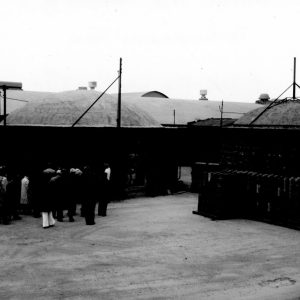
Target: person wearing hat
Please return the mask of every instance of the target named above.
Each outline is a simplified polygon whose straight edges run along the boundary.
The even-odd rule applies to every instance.
[[[55,221],[53,217],[54,203],[54,199],[52,199],[52,195],[50,185],[50,180],[56,173],[53,169],[49,168],[47,168],[42,172],[41,185],[41,189],[43,192],[43,194],[40,200],[40,209],[42,213],[42,225],[44,229],[51,227],[55,225]]]
[[[83,171],[82,177],[83,187],[83,201],[82,205],[83,215],[85,217],[86,225],[94,225],[95,223],[95,209],[99,196],[99,179],[97,175],[94,171],[90,166],[86,166]]]
[[[81,216],[83,216],[82,203],[84,196],[83,190],[82,175],[83,174],[81,170],[77,168],[71,168],[69,172],[69,188],[68,207],[68,211],[69,221],[73,223],[74,219],[73,217],[77,214],[76,213],[77,204],[81,204]]]
[[[63,186],[63,182],[62,173],[61,169],[58,169],[54,175],[50,178],[49,183],[49,191],[51,199],[52,199],[54,212],[54,218],[56,218],[58,222],[63,222],[64,199]]]

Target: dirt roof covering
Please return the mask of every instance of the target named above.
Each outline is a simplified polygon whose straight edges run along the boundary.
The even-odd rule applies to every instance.
[[[252,125],[264,126],[300,126],[300,103],[296,101],[288,101],[290,102],[285,102],[274,106],[264,112]],[[248,125],[267,107],[262,107],[249,112],[235,122],[234,125]]]
[[[7,90],[7,113],[10,113],[15,110],[24,106],[28,102],[36,101],[39,100],[44,99],[48,97],[52,97],[53,93],[54,95],[56,93],[48,92],[31,91],[15,90]],[[3,93],[0,89],[1,98],[0,99],[3,100]]]
[[[16,91],[12,90],[8,92],[7,97],[29,101],[28,103],[11,100],[7,100],[7,112],[11,114],[8,118],[8,124],[16,124],[20,125],[24,124],[55,125],[69,125],[74,122],[80,115],[101,93],[95,90],[79,90],[56,93],[44,92]],[[163,97],[152,97],[143,96],[149,92],[144,92],[140,93],[122,93],[122,126],[160,126],[160,124],[174,124],[174,109],[175,111],[175,121],[177,125],[185,125],[196,120],[204,120],[210,118],[220,118],[220,101],[207,101],[161,98]],[[78,125],[105,126],[115,126],[116,118],[116,112],[117,94],[107,94],[99,102]],[[224,102],[224,118],[239,118],[241,115],[261,106],[262,105],[252,103],[232,102]]]
[[[199,120],[192,122],[188,123],[189,126],[196,126],[194,127],[201,126],[210,126],[219,127],[221,123],[221,118],[208,118],[210,119],[203,120]],[[222,121],[222,126],[228,126],[233,124],[237,119],[227,118],[223,118]]]
[[[47,94],[38,99],[33,100],[22,107],[14,111],[8,116],[7,121],[8,125],[22,125],[26,124],[47,125],[72,125],[81,115],[99,96],[102,92],[94,91],[85,91],[78,90],[74,91]],[[117,110],[117,99],[109,95],[105,94],[80,121],[76,126],[116,126]],[[122,108],[122,125],[127,126],[161,126],[149,114],[132,104],[123,103]]]

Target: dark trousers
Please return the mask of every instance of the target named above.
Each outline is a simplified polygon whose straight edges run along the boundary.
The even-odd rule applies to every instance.
[[[76,216],[76,203],[74,202],[70,202],[68,205],[68,216],[71,220],[74,216],[75,214]]]
[[[18,212],[19,204],[15,199],[14,199],[8,199],[9,201],[7,205],[8,205],[9,215],[13,218],[11,219],[18,220],[20,217]]]
[[[61,208],[57,209],[54,211],[54,217],[58,220],[62,220],[63,218],[63,209]]]
[[[40,208],[39,199],[41,199],[42,196],[38,194],[34,194],[31,199],[31,203],[33,216],[35,218],[39,218],[41,216],[41,212]]]
[[[98,216],[106,216],[107,212],[107,208],[108,202],[106,201],[99,201],[98,206]]]
[[[82,207],[84,218],[85,216],[86,225],[94,225],[95,223],[95,215],[96,201],[89,201],[85,203],[84,203]]]
[[[8,207],[4,204],[2,204],[0,208],[0,223],[5,224],[5,225],[9,224],[11,220]]]

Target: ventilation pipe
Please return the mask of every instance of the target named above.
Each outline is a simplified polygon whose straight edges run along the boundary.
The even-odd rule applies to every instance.
[[[200,90],[200,92],[201,98],[198,100],[208,100],[207,96],[206,98],[207,92],[207,90]]]
[[[95,81],[90,81],[88,84],[88,85],[91,90],[95,90],[95,89],[97,86],[97,82]]]

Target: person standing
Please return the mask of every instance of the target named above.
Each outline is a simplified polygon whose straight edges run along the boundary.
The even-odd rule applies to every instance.
[[[46,176],[40,173],[43,173],[43,169],[38,165],[37,165],[32,168],[29,178],[30,178],[30,203],[32,210],[32,214],[34,218],[38,218],[41,217],[41,203],[44,196],[44,190],[43,192],[44,182],[44,176]]]
[[[104,172],[106,176],[106,178],[109,182],[111,178],[111,169],[108,163],[105,163],[104,166]]]
[[[74,221],[74,218],[73,218],[76,214],[76,209],[77,199],[81,199],[80,200],[82,199],[77,197],[79,197],[78,192],[80,190],[80,186],[78,186],[77,178],[76,177],[76,170],[75,168],[71,168],[69,171],[68,180],[68,189],[69,193],[68,200],[68,212],[69,220],[70,222]]]
[[[3,224],[6,225],[10,224],[9,211],[9,209],[7,203],[7,196],[6,192],[7,184],[8,183],[6,174],[5,167],[1,166],[0,167],[0,218]]]
[[[16,171],[10,170],[7,177],[8,180],[6,190],[6,196],[7,206],[9,211],[9,215],[12,220],[21,220],[21,218],[18,213],[18,211],[20,203],[20,192],[21,186],[20,182],[21,182],[20,178]]]
[[[54,175],[55,177],[55,172],[52,168],[48,168],[43,171],[42,176],[41,185],[41,189],[43,192],[42,196],[40,200],[40,206],[42,214],[42,225],[44,229],[51,227],[55,225],[55,221],[53,217],[54,201],[51,194],[50,189],[50,180]]]
[[[29,188],[29,179],[27,175],[25,175],[21,180],[21,185],[20,202],[23,213],[25,213],[29,211],[29,192],[28,194]]]
[[[69,222],[75,222],[74,217],[76,209],[76,204],[74,205],[73,199],[71,191],[71,178],[69,173],[66,168],[62,168],[59,170],[57,170],[57,175],[50,180],[51,188],[53,192],[53,199],[55,199],[56,207],[57,219],[59,222],[63,222],[64,214],[64,210],[68,210]]]
[[[86,166],[83,171],[82,177],[83,187],[84,187],[83,196],[84,197],[82,205],[83,215],[85,217],[86,225],[94,225],[95,223],[95,210],[96,204],[98,200],[99,194],[99,179],[96,174],[91,168],[90,166]]]
[[[98,207],[98,216],[103,216],[104,218],[107,214],[107,206],[110,201],[111,197],[111,180],[110,182],[111,176],[111,169],[109,165],[108,164],[104,164],[104,171],[101,178],[101,196],[99,200]]]

